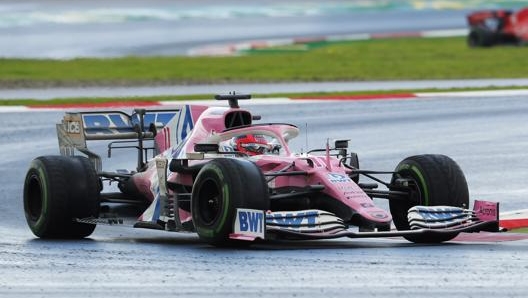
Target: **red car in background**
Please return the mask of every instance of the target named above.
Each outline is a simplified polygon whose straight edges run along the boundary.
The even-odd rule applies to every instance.
[[[468,37],[468,44],[472,47],[487,47],[499,44],[522,44],[528,41],[528,8],[524,8],[516,12],[506,10],[488,10],[478,11],[468,15],[468,24],[470,29]]]

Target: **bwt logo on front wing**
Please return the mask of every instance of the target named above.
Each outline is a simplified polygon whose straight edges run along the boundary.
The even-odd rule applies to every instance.
[[[260,210],[248,209],[237,209],[237,213],[235,222],[234,227],[234,233],[238,234],[260,238],[264,239],[265,226],[265,216],[264,211]]]
[[[302,211],[300,212],[276,212],[267,215],[267,220],[271,223],[281,226],[285,226],[298,227],[304,225],[309,227],[313,227],[317,224],[316,219],[318,215],[318,211]]]

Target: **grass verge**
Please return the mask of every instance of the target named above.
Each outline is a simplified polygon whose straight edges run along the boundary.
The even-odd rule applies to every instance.
[[[522,228],[520,229],[514,229],[508,232],[519,233],[528,233],[528,228]]]
[[[384,39],[329,43],[304,52],[282,52],[231,57],[129,57],[110,59],[39,60],[25,59],[0,59],[0,87],[84,86],[103,85],[136,85],[202,83],[307,81],[414,80],[429,79],[498,78],[518,78],[527,77],[528,62],[526,58],[528,47],[496,47],[481,49],[469,49],[463,37],[453,38],[418,38]]]

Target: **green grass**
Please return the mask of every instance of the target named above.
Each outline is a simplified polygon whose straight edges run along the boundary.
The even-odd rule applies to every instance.
[[[249,55],[233,57],[130,57],[111,59],[37,60],[11,59],[0,59],[0,87],[106,85],[165,84],[192,83],[307,81],[334,81],[449,79],[476,78],[519,78],[528,76],[528,47],[514,47],[500,46],[487,49],[469,49],[463,37],[456,38],[412,38],[341,42],[316,47],[311,50],[303,52],[280,51],[267,54]]]
[[[514,229],[508,232],[521,233],[528,233],[528,228],[521,228],[519,229]]]

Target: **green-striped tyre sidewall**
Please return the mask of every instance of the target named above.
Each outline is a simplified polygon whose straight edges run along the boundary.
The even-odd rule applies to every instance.
[[[193,187],[191,202],[191,211],[194,226],[200,238],[210,244],[217,246],[236,246],[250,243],[228,239],[232,232],[237,208],[247,208],[261,210],[269,210],[269,195],[266,181],[260,169],[251,161],[228,158],[219,158],[209,162],[201,169],[196,178]]]
[[[42,238],[58,238],[73,239],[87,237],[94,231],[96,225],[77,223],[72,219],[76,218],[97,217],[99,209],[99,197],[100,187],[97,173],[87,158],[81,157],[49,156],[41,156],[31,162],[24,181],[24,189],[23,198],[25,215],[28,226],[35,235]]]
[[[413,180],[414,189],[417,193],[418,203],[414,202],[409,198],[409,202],[403,202],[399,200],[390,200],[389,204],[394,223],[398,230],[409,230],[409,226],[407,216],[408,209],[416,205],[431,206],[446,205],[467,208],[469,204],[469,195],[467,183],[464,174],[456,162],[448,156],[442,155],[429,154],[427,155],[417,155],[406,158],[398,164],[395,170],[396,174],[393,177],[393,183],[396,178],[405,178]],[[441,237],[417,236],[407,236],[405,238],[413,242],[428,243],[434,243],[448,241],[457,235],[446,235]]]

